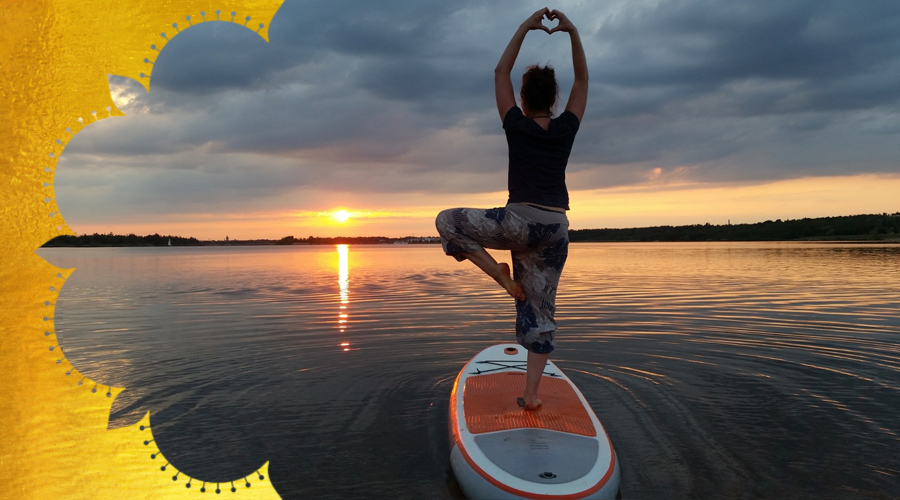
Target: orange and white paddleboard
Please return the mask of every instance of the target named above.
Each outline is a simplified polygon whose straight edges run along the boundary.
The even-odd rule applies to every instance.
[[[517,344],[502,344],[489,347],[472,358],[461,370],[452,389],[450,401],[451,465],[458,482],[469,499],[525,498],[530,499],[614,499],[619,490],[619,467],[614,449],[603,427],[577,387],[551,361],[546,365],[538,394],[543,404],[538,410],[526,410],[519,405],[525,383],[527,351]]]

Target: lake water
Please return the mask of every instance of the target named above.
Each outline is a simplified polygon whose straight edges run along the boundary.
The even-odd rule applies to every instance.
[[[65,285],[56,306],[56,326],[66,358],[94,382],[128,388],[115,400],[110,427],[130,425],[149,411],[156,443],[173,466],[198,480],[227,481],[247,476],[268,460],[271,480],[282,498],[459,498],[461,494],[448,470],[447,412],[450,387],[459,369],[476,352],[493,343],[514,342],[513,300],[471,265],[444,256],[437,245],[41,249],[38,254],[61,268],[77,268]],[[552,358],[580,388],[609,432],[620,460],[622,498],[899,498],[900,489],[900,245],[794,243],[637,244],[572,244],[560,287],[558,347]]]

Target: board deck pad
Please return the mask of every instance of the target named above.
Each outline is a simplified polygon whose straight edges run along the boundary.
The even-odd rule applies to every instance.
[[[473,434],[525,428],[538,428],[565,432],[586,436],[596,436],[596,430],[590,417],[571,386],[566,380],[543,376],[540,386],[540,398],[544,404],[537,410],[526,410],[518,405],[517,397],[521,396],[525,383],[526,374],[517,372],[500,372],[469,377],[465,386],[464,395],[465,420],[468,430]]]

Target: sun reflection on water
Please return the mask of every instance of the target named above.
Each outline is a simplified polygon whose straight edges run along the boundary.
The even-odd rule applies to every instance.
[[[340,299],[339,311],[337,324],[340,334],[344,334],[348,325],[349,317],[348,310],[349,302],[349,245],[344,244],[336,245],[338,256],[338,279]],[[340,347],[345,351],[351,351],[350,343],[346,341],[342,341]]]

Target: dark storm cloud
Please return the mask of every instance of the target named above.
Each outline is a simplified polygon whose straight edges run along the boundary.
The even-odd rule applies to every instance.
[[[861,3],[810,1],[771,2],[745,1],[716,2],[704,1],[663,2],[656,6],[623,13],[611,19],[596,34],[596,39],[612,48],[597,60],[602,83],[627,88],[663,87],[671,90],[670,98],[658,104],[715,92],[728,92],[726,85],[741,81],[798,82],[786,95],[763,94],[764,99],[755,100],[752,92],[740,108],[742,113],[792,112],[806,110],[857,109],[897,102],[900,95],[897,64],[900,45],[897,27],[900,23],[900,5],[886,2]],[[791,94],[802,94],[804,98],[787,101]]]
[[[296,63],[298,61],[276,57],[268,48],[266,42],[254,33],[239,25],[223,22],[208,22],[186,30],[172,39],[157,57],[152,75],[152,87],[173,90],[190,95],[194,95],[237,88],[251,88],[266,84],[266,79],[272,72]]]
[[[434,50],[449,51],[452,47],[443,46],[444,37],[456,29],[447,22],[455,13],[483,3],[476,1],[433,2],[419,2],[408,0],[396,0],[373,2],[360,2],[356,0],[322,2],[288,1],[284,3],[273,21],[270,33],[274,42],[282,41],[287,47],[326,49],[354,56],[374,56],[380,58],[390,57],[395,54],[417,54],[427,57],[433,56]],[[503,2],[508,6],[514,4]]]

